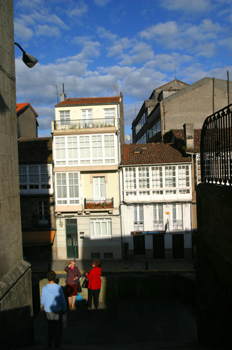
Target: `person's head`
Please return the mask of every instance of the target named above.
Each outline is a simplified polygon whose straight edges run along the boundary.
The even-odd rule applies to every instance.
[[[100,266],[100,262],[98,260],[94,260],[92,265],[95,267],[99,267]]]
[[[69,260],[68,262],[68,266],[71,265],[75,265],[75,264],[74,260]]]
[[[56,277],[56,273],[52,270],[47,273],[47,279],[50,281],[48,282],[55,281]]]

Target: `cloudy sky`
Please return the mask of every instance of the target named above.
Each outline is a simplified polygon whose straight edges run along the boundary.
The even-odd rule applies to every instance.
[[[64,84],[67,97],[78,97],[115,96],[121,91],[124,97],[125,134],[131,134],[131,124],[143,101],[148,98],[154,89],[176,78],[190,84],[206,76],[227,80],[227,70],[232,81],[232,0],[65,0],[14,0],[15,40],[28,52],[37,57],[39,63],[32,69],[26,68],[21,59],[21,51],[15,45],[16,68],[17,102],[29,102],[39,115],[39,136],[51,136],[51,120],[54,120],[54,107],[58,100]]]

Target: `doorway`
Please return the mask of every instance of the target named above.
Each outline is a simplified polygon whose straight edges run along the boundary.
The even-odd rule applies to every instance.
[[[153,236],[153,258],[156,259],[163,259],[165,258],[164,241],[164,235],[162,234],[156,234],[154,235]]]
[[[66,219],[66,238],[67,254],[67,258],[78,258],[78,251],[77,232],[77,220],[75,219]]]
[[[134,247],[134,255],[145,255],[145,237],[142,235],[138,235],[133,237]]]
[[[184,235],[182,234],[173,234],[172,237],[172,243],[173,259],[184,259]]]

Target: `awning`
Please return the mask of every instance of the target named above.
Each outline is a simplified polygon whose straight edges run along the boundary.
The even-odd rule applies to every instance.
[[[46,231],[23,231],[22,234],[23,241],[23,245],[41,245],[52,244],[54,239],[55,233],[57,231],[53,230],[48,230]]]

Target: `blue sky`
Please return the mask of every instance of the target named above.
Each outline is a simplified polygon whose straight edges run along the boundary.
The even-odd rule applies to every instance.
[[[154,89],[176,78],[190,84],[206,76],[226,80],[228,70],[232,81],[232,0],[84,0],[14,0],[14,14],[15,40],[29,53],[37,57],[39,63],[32,69],[26,68],[21,59],[21,52],[15,45],[17,102],[29,102],[39,115],[39,136],[51,136],[51,122],[54,118],[54,107],[57,102],[57,89],[60,95],[64,82],[67,97],[80,97],[113,96],[122,91],[124,98],[125,134],[131,134],[131,124],[144,100],[148,98]]]

